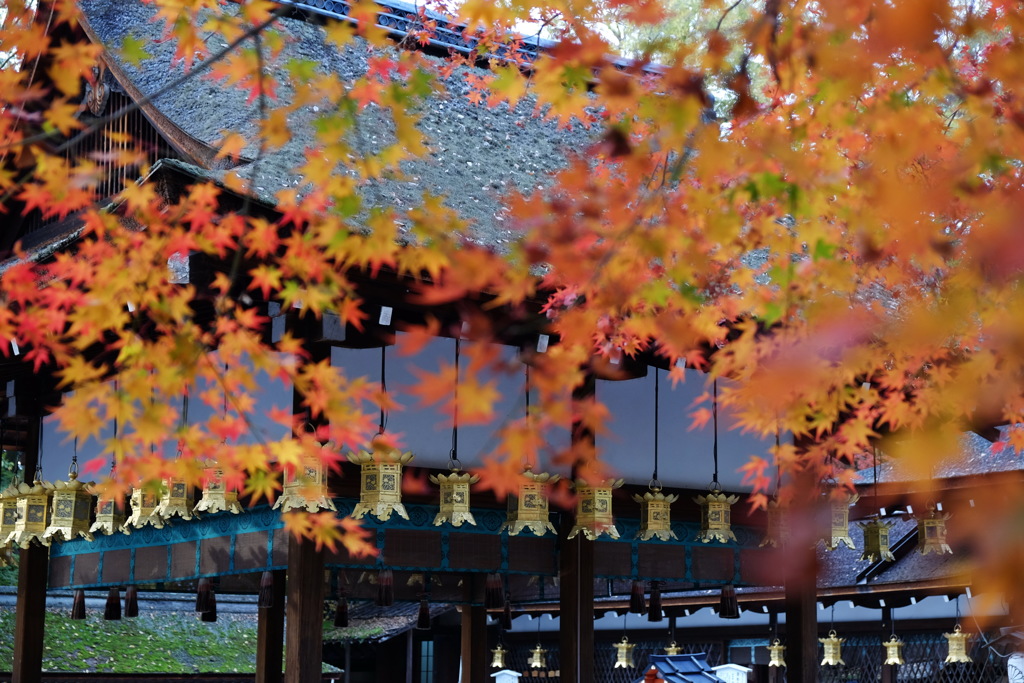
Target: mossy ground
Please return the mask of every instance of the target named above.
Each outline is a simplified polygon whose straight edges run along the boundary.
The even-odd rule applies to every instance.
[[[143,613],[137,618],[106,622],[100,614],[89,614],[84,621],[70,620],[66,612],[48,611],[46,618],[43,664],[43,671],[127,673],[227,673],[253,672],[255,668],[256,630],[255,616],[223,614],[213,623],[200,622],[197,615],[161,612]],[[0,614],[0,670],[10,671],[13,657],[14,610],[2,610]]]

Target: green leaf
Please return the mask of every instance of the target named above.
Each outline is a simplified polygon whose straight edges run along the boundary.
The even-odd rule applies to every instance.
[[[123,39],[120,50],[121,57],[127,62],[137,66],[143,61],[153,56],[147,51],[145,42],[129,34]]]

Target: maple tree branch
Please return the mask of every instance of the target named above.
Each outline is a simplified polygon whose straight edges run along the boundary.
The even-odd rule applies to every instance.
[[[715,27],[715,31],[719,31],[721,28],[723,22],[728,14],[734,9],[741,4],[745,0],[735,0],[735,2],[725,9],[723,13],[720,17]]]
[[[252,27],[243,34],[199,64],[193,69],[149,95],[143,97],[109,115],[98,120],[75,136],[69,139],[55,149],[55,153],[61,153],[98,131],[104,126],[153,102],[169,92],[173,91],[206,71],[215,64],[222,60],[243,42],[257,35],[272,25],[290,8],[283,4],[265,21]],[[7,145],[0,145],[0,151],[44,141],[59,135],[58,131],[41,133]]]

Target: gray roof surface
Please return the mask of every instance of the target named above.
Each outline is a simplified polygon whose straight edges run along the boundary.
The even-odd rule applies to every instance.
[[[962,435],[960,441],[960,456],[937,464],[933,479],[949,479],[990,473],[1016,471],[1024,469],[1024,456],[1008,443],[1007,428],[1000,427],[1000,439],[993,443],[973,432],[967,432]],[[898,462],[888,460],[879,464],[878,479],[879,483],[912,481],[915,477],[901,468]],[[873,467],[858,472],[857,484],[872,484],[875,477]]]
[[[424,191],[447,196],[449,205],[473,225],[468,236],[475,242],[500,249],[514,237],[502,214],[501,196],[513,187],[526,192],[543,185],[551,172],[565,165],[568,152],[586,148],[591,135],[581,124],[567,130],[535,116],[533,104],[524,100],[512,111],[505,103],[493,108],[471,103],[466,96],[471,91],[465,79],[467,74],[485,75],[486,70],[458,67],[420,107],[420,126],[430,151],[426,157],[403,163],[403,178],[386,178],[365,187],[364,204],[396,207],[400,210],[416,207]],[[89,26],[139,90],[149,96],[181,75],[184,67],[172,64],[174,41],[163,41],[163,22],[153,22],[154,8],[135,0],[82,0],[79,4]],[[251,143],[243,154],[255,159],[258,103],[246,104],[247,93],[226,87],[203,76],[155,100],[156,107],[185,132],[210,145],[217,145],[224,130],[239,130]],[[366,74],[369,45],[358,36],[341,51],[326,41],[324,28],[298,19],[281,18],[273,28],[286,39],[286,47],[276,59],[267,61],[266,70],[279,79],[278,101],[289,102],[293,94],[284,67],[290,59],[310,59],[348,82]],[[267,200],[280,189],[300,186],[300,179],[292,169],[304,161],[305,149],[318,146],[313,126],[329,107],[326,101],[319,105],[300,108],[288,117],[293,141],[262,158],[256,167],[246,163],[235,169],[242,178],[254,180],[253,194]],[[380,149],[394,140],[389,118],[371,104],[360,118],[358,129],[347,141],[354,148],[365,152]],[[118,50],[127,36],[143,41],[151,56],[137,66],[119,59]],[[206,42],[210,54],[227,46],[223,38],[211,36]],[[425,56],[428,61],[440,66],[441,58]]]

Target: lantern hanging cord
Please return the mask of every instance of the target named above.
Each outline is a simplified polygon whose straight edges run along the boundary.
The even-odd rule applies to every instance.
[[[780,450],[780,430],[777,422],[775,438],[775,442],[776,478],[776,483],[775,494],[777,498],[781,487],[781,479],[782,471],[779,454]]]
[[[712,490],[721,488],[719,481],[718,468],[718,417],[717,394],[717,378],[713,382],[713,400],[712,407],[713,429],[713,452],[714,472],[711,486]]]
[[[113,421],[113,441],[115,444],[115,449],[112,453],[111,462],[110,476],[112,479],[116,471],[117,464],[116,457],[116,444],[118,436],[118,417],[116,409]],[[114,384],[115,395],[118,390],[118,382],[115,377]]]
[[[525,373],[524,389],[525,401],[525,416],[527,429],[531,428],[531,401],[530,366],[524,363]],[[524,469],[532,469],[533,464],[531,463],[528,455],[524,455]]]
[[[830,620],[830,630],[834,632],[834,627],[835,625],[834,621],[835,603],[833,603],[831,607]]]
[[[189,397],[187,388],[183,391],[182,402],[182,410],[179,428],[179,437],[177,447],[177,457],[182,457],[184,446],[184,433],[188,425],[188,419]],[[225,389],[225,417],[226,415],[226,387]]]
[[[382,396],[381,397],[380,410],[379,435],[384,434],[386,429],[388,414],[385,406],[387,397],[386,372],[386,346],[382,345],[381,350],[381,365],[380,376]]]
[[[651,481],[649,486],[651,490],[656,492],[661,490],[661,483],[659,479],[659,372],[655,367],[654,408],[654,467]]]
[[[455,343],[455,362],[454,367],[455,371],[452,438],[448,464],[449,469],[454,470],[461,470],[461,463],[458,458],[458,393],[460,377],[460,339],[456,336]]]
[[[78,446],[78,437],[76,436],[73,441],[73,454],[69,468],[69,478],[73,476],[77,478],[78,472],[78,460],[77,456]]]
[[[627,638],[627,624],[628,612],[627,612],[623,614],[623,638]]]

